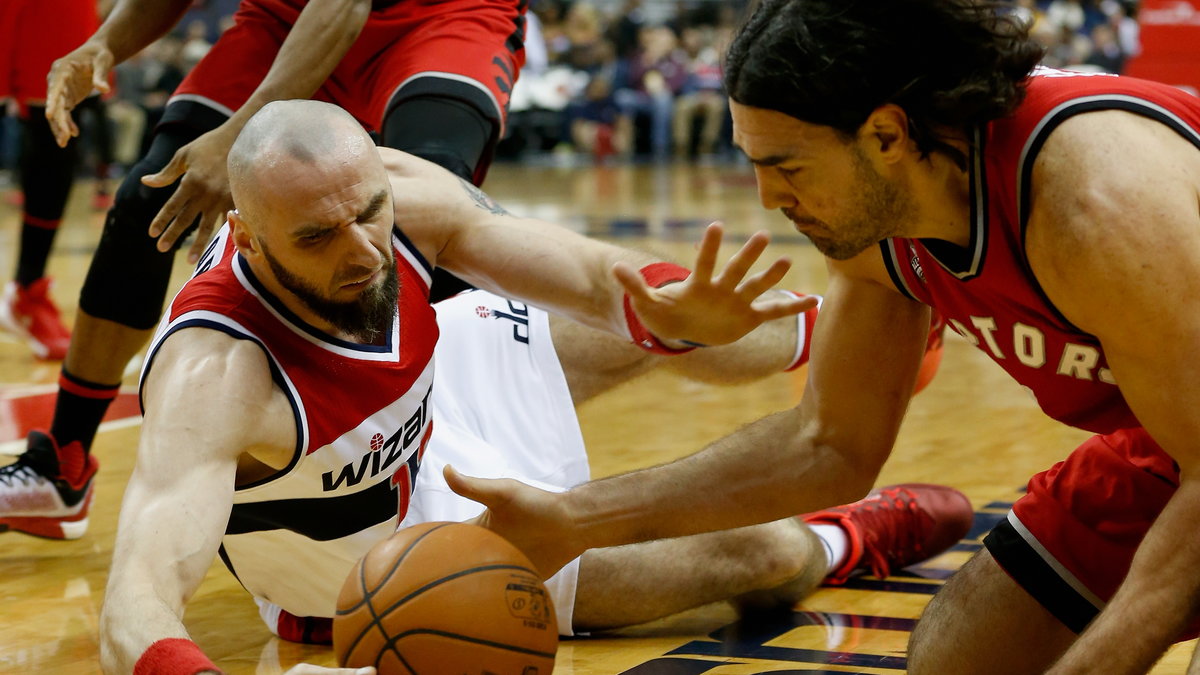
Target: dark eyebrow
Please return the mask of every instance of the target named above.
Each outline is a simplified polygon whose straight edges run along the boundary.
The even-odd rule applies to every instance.
[[[734,146],[744,154],[751,163],[757,166],[764,166],[766,167],[775,166],[787,161],[788,157],[781,155],[773,155],[761,158],[756,158],[752,157],[742,148],[735,143]]]
[[[381,190],[376,193],[363,211],[356,215],[356,221],[359,222],[367,221],[375,217],[381,210],[387,199],[387,194],[385,190]],[[311,223],[300,226],[292,232],[292,236],[300,238],[317,235],[325,232],[334,228],[328,225],[316,223]]]
[[[356,218],[360,222],[370,220],[375,217],[379,213],[386,201],[387,197],[386,190],[379,190],[372,198],[368,205]]]

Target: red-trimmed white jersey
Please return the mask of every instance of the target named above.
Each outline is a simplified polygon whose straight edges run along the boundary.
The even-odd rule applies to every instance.
[[[299,616],[333,616],[340,582],[369,547],[392,533],[405,513],[420,460],[433,428],[429,408],[434,372],[432,357],[438,334],[435,313],[428,301],[430,266],[397,228],[392,236],[399,279],[398,312],[382,346],[355,344],[336,339],[304,323],[264,288],[235,249],[226,226],[208,247],[193,277],[174,298],[153,339],[143,372],[143,382],[163,341],[174,332],[191,327],[207,328],[256,343],[267,354],[273,379],[291,403],[297,441],[291,462],[276,474],[238,487],[221,549],[222,559],[248,591]],[[339,579],[336,583],[311,583],[313,579]]]
[[[881,242],[883,258],[894,283],[902,293],[937,308],[955,330],[981,349],[1034,394],[1043,410],[1051,417],[1072,426],[1099,433],[1140,426],[1114,381],[1098,339],[1072,325],[1053,307],[1033,275],[1025,253],[1024,229],[1029,215],[1030,182],[1033,164],[1047,137],[1060,123],[1074,115],[1099,110],[1124,110],[1160,121],[1200,148],[1200,99],[1168,85],[1109,75],[1087,75],[1040,68],[1030,77],[1025,100],[1012,115],[975,130],[969,162],[972,232],[967,250],[934,240],[892,239]],[[1144,214],[1130,214],[1131,218],[1148,217]]]

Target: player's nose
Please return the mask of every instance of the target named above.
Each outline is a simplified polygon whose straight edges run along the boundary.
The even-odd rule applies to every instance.
[[[760,202],[765,209],[771,210],[793,208],[797,202],[787,183],[780,178],[772,167],[755,166],[755,174]]]

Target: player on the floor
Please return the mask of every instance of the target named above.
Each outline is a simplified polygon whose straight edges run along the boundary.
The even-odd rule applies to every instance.
[[[421,460],[470,462],[477,469],[565,487],[587,478],[587,463],[572,405],[662,362],[717,381],[776,372],[805,357],[806,321],[782,316],[804,306],[788,293],[763,297],[770,276],[756,275],[738,286],[755,246],[708,284],[715,239],[703,245],[696,274],[636,304],[637,316],[628,313],[607,268],[639,256],[533,220],[513,218],[465,183],[421,160],[385,149],[391,185],[366,135],[319,102],[274,103],[252,120],[230,154],[236,212],[201,259],[197,274],[174,299],[151,345],[141,385],[145,419],[135,468],[126,492],[102,618],[102,661],[109,672],[186,662],[189,673],[213,668],[181,623],[184,607],[217,553],[258,601],[270,628],[287,639],[326,642],[339,588],[358,558],[393,530],[406,512],[419,519],[456,517],[478,510],[433,479],[409,500]],[[771,525],[589,554],[552,584],[565,632],[635,623],[718,599],[740,596],[745,603],[793,602],[831,570],[842,577],[861,565],[879,571],[920,560],[958,541],[971,522],[970,504],[954,490],[932,486],[897,486],[825,519],[822,539],[792,518]],[[636,324],[638,315],[655,326],[682,320],[689,338],[719,343],[729,334],[719,313],[734,313],[743,333],[769,316],[782,317],[745,342],[673,356],[656,356],[631,345],[623,328],[653,338]],[[557,322],[526,304],[477,291],[429,306],[430,269],[438,262],[469,279],[557,307],[577,320]],[[621,268],[634,298],[649,290],[634,271]],[[638,593],[643,603],[613,601],[621,588]],[[649,276],[680,267],[654,262]],[[442,357],[432,359],[443,327]]]
[[[23,203],[20,243],[13,281],[8,284],[0,301],[0,326],[23,338],[38,359],[61,360],[66,354],[71,335],[49,293],[52,280],[46,276],[46,264],[69,197],[80,154],[77,140],[58,147],[46,116],[47,73],[55,59],[64,55],[92,34],[99,24],[95,0],[8,0],[0,5],[0,99],[12,97],[18,105],[21,134],[18,164]],[[102,125],[106,120],[99,97],[89,88],[78,108],[90,111]]]
[[[492,524],[550,569],[585,549],[757,522],[846,500],[868,489],[892,447],[915,371],[929,304],[1030,391],[1050,417],[1097,434],[1061,463],[1031,479],[1028,492],[987,539],[987,547],[961,569],[931,603],[912,638],[909,668],[913,673],[1143,673],[1195,617],[1200,597],[1200,549],[1193,530],[1200,517],[1200,417],[1196,345],[1200,344],[1200,314],[1191,308],[1200,292],[1200,100],[1176,88],[1132,79],[1035,69],[1042,49],[1003,12],[1004,3],[967,0],[767,0],[739,32],[725,65],[737,142],[754,163],[762,206],[780,211],[829,258],[830,277],[804,398],[796,410],[767,418],[678,463],[590,484],[559,497],[504,484],[462,482],[483,500],[518,499],[489,514]]]
[[[97,462],[88,454],[101,419],[116,394],[128,363],[144,345],[160,315],[177,244],[194,223],[198,225],[190,257],[198,256],[230,204],[224,157],[242,125],[268,101],[309,97],[338,103],[389,146],[426,158],[477,184],[484,179],[497,138],[502,134],[509,93],[523,62],[523,0],[419,2],[408,0],[241,0],[234,22],[176,90],[154,132],[148,153],[132,167],[118,191],[82,289],[71,342],[62,370],[54,416],[48,432],[34,431],[20,463],[0,471],[0,518],[15,517],[5,505],[5,494],[40,475],[64,486],[63,498],[74,500],[93,473]],[[77,132],[68,112],[94,88],[104,88],[108,70],[169,31],[193,2],[189,0],[119,0],[105,22],[82,46],[53,64],[47,110],[60,144]]]
[[[105,645],[105,659],[128,669],[130,656],[154,663],[198,657],[195,647],[157,640],[181,633],[182,596],[168,592],[145,603],[143,581],[155,589],[179,584],[177,577],[199,582],[224,534],[284,522],[325,542],[330,527],[354,541],[378,537],[380,523],[395,524],[398,506],[430,432],[429,402],[437,328],[429,297],[432,268],[440,263],[471,281],[556,310],[580,322],[658,350],[682,349],[679,338],[715,345],[733,341],[766,320],[797,314],[811,305],[810,299],[765,293],[788,269],[786,260],[747,276],[768,238],[757,234],[713,277],[721,230],[712,227],[698,255],[696,273],[538,221],[510,216],[470,183],[420,158],[376,146],[352,116],[333,105],[309,100],[268,103],[242,130],[228,157],[235,209],[229,213],[230,228],[206,250],[197,278],[176,301],[146,367],[144,425],[135,472],[126,494],[107,600],[112,607],[133,600],[140,610],[119,625],[122,637]],[[304,505],[285,501],[298,490],[329,505],[348,497],[351,512],[333,523],[295,523]],[[87,512],[8,524],[39,535],[66,536],[83,524]],[[229,518],[236,480],[248,501],[243,520]],[[59,498],[53,486],[40,485],[24,494],[24,502]],[[377,440],[380,454],[368,473],[363,458]],[[304,550],[318,556],[330,553],[318,545]],[[115,629],[113,614],[105,613],[105,627]]]

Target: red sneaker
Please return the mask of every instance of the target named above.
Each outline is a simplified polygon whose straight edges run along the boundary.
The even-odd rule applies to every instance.
[[[70,339],[70,333],[63,323],[58,309],[49,295],[51,280],[46,276],[24,287],[16,282],[10,282],[0,303],[0,326],[22,337],[31,348],[37,358],[45,360],[62,360],[66,355]]]
[[[99,463],[75,441],[60,449],[54,439],[44,432],[30,431],[27,450],[16,461],[0,468],[0,532],[11,530],[50,539],[77,539],[85,534],[88,524],[88,513],[94,490],[94,479]],[[64,468],[74,475],[64,476]]]
[[[858,569],[869,567],[871,573],[880,578],[888,576],[891,571],[929,558],[947,549],[967,534],[973,521],[974,514],[970,503],[962,493],[947,486],[923,484],[902,484],[877,489],[858,502],[805,515],[801,517],[808,524],[830,524],[839,526],[847,533],[850,548],[844,563],[826,579],[826,584],[843,585]]]

